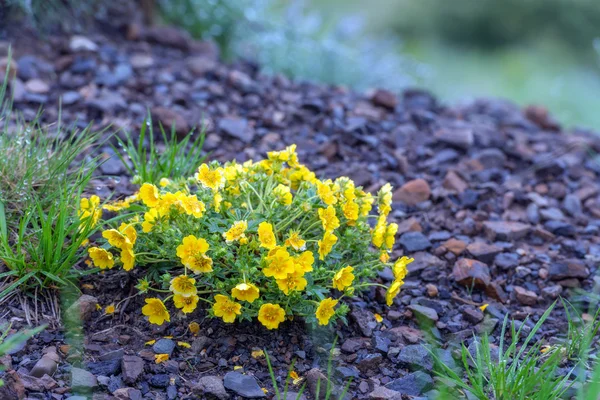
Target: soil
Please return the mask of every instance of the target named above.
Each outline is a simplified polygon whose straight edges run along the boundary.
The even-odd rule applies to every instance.
[[[195,41],[175,28],[146,27],[126,21],[112,21],[113,30],[92,29],[84,35],[38,35],[8,27],[3,35],[0,52],[12,46],[16,78],[11,84],[15,109],[31,120],[42,106],[44,123],[55,123],[60,109],[64,125],[82,127],[90,123],[96,129],[139,131],[149,109],[155,122],[170,126],[174,121],[180,135],[195,127],[206,126],[206,149],[211,159],[244,161],[296,142],[301,160],[322,177],[348,176],[372,192],[388,181],[395,187],[392,220],[400,224],[394,256],[409,255],[416,259],[400,295],[391,307],[385,306],[384,294],[376,289],[351,301],[350,323],[313,331],[298,320],[284,323],[278,331],[268,331],[256,323],[228,325],[210,319],[200,310],[159,327],[152,326],[141,317],[142,298],[133,297],[137,276],[114,270],[81,281],[83,297],[78,300],[84,311],[83,331],[78,335],[42,315],[38,322],[49,321],[50,326],[13,354],[0,360],[9,369],[3,376],[8,384],[0,390],[0,399],[81,399],[76,395],[97,399],[255,398],[266,390],[268,399],[274,395],[264,357],[253,358],[252,351],[266,349],[281,383],[285,380],[290,363],[307,384],[306,399],[312,399],[320,371],[325,371],[334,338],[333,381],[338,390],[351,378],[347,399],[429,398],[436,383],[423,329],[428,325],[446,360],[450,363],[457,344],[471,344],[474,333],[488,332],[497,344],[503,319],[513,319],[528,332],[548,306],[562,295],[586,309],[591,299],[586,293],[599,286],[600,245],[600,136],[584,129],[563,129],[542,106],[521,107],[500,99],[481,99],[462,105],[444,105],[430,93],[415,89],[396,94],[381,89],[366,93],[261,74],[257,65],[244,61],[228,64],[221,62],[215,44]],[[99,150],[106,160],[94,180],[94,191],[103,198],[125,196],[135,190],[125,169],[108,145]],[[536,338],[555,342],[566,329],[566,317],[559,305]],[[15,302],[0,314],[0,322],[11,321],[15,330],[27,325],[24,310]],[[175,346],[169,361],[155,365],[154,355]],[[94,304],[119,304],[116,314],[106,316]],[[187,327],[192,320],[200,324],[200,333],[194,336]],[[389,270],[379,276],[384,284],[393,279]],[[145,342],[164,338],[158,348]],[[176,345],[179,340],[191,344],[190,349]],[[377,323],[375,312],[384,318]]]

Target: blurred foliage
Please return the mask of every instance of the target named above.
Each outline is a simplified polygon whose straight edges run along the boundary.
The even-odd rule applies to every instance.
[[[360,19],[346,16],[342,19],[327,19],[317,12],[308,12],[305,2],[297,0],[284,3],[276,0],[161,0],[159,4],[166,21],[182,27],[198,38],[215,40],[219,44],[226,59],[241,57],[256,60],[266,73],[282,73],[295,78],[308,79],[325,83],[346,85],[359,89],[381,86],[397,90],[412,83],[411,76],[416,73],[418,66],[400,55],[397,50],[401,46],[395,38],[375,39],[367,35]]]
[[[0,23],[9,20],[21,20],[31,25],[35,28],[41,31],[64,30],[82,30],[103,7],[104,0],[0,0]]]

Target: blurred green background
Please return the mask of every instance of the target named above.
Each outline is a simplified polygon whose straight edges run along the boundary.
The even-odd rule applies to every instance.
[[[407,86],[416,85],[430,89],[446,101],[466,100],[479,96],[503,96],[522,105],[539,104],[549,108],[560,121],[569,126],[600,127],[600,59],[594,45],[600,46],[600,5],[597,0],[318,0],[307,1],[289,0],[184,0],[166,1],[162,4],[166,19],[184,25],[198,37],[216,37],[229,57],[244,55],[258,59],[267,72],[282,72],[293,76],[352,86],[360,90],[375,86],[382,86],[397,90]]]

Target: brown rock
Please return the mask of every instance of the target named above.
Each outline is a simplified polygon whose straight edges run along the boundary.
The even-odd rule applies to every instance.
[[[402,202],[410,206],[413,206],[424,201],[428,200],[431,194],[431,190],[429,184],[423,179],[416,179],[410,181],[406,183],[400,188],[394,192],[393,196],[393,200]]]
[[[519,286],[514,286],[514,291],[516,299],[522,304],[525,305],[532,306],[536,304],[538,299],[536,293]]]
[[[152,110],[152,114],[153,118],[163,126],[166,131],[170,131],[171,128],[174,124],[176,133],[180,135],[185,135],[189,133],[191,129],[190,126],[184,117],[179,113],[171,109],[164,107],[154,107]]]
[[[377,386],[369,395],[369,399],[378,400],[402,400],[403,398],[402,393],[387,388],[383,386]]]
[[[504,240],[511,241],[520,239],[527,235],[531,229],[530,225],[518,222],[508,221],[485,221],[483,224],[487,235],[490,240]]]
[[[449,251],[458,256],[459,255],[463,252],[467,246],[465,242],[454,238],[451,238],[442,244]]]
[[[486,294],[490,297],[494,299],[503,303],[505,303],[508,301],[508,297],[506,293],[502,287],[496,282],[491,282],[486,288]]]
[[[21,379],[16,371],[9,371],[2,375],[3,384],[0,388],[0,399],[13,400],[21,400],[25,398],[25,388]]]
[[[473,286],[481,288],[485,288],[490,284],[491,280],[489,268],[486,264],[476,260],[464,258],[461,258],[455,262],[452,273],[452,275],[456,282],[467,287]]]
[[[439,130],[435,132],[435,136],[439,142],[463,149],[467,149],[472,146],[474,142],[474,137],[472,129],[449,129],[445,128]]]
[[[467,182],[456,172],[453,170],[449,170],[446,175],[444,179],[442,184],[445,189],[451,190],[460,193],[464,192],[469,186]]]
[[[98,302],[97,298],[89,295],[83,295],[67,309],[66,313],[69,318],[81,319],[82,321],[86,321],[90,318],[92,313],[96,310],[96,306]]]
[[[398,103],[398,99],[395,94],[389,91],[381,89],[376,90],[371,99],[373,104],[393,110]]]
[[[422,232],[422,227],[420,223],[417,218],[413,217],[404,220],[398,224],[398,228],[397,235],[401,235],[407,232]]]
[[[476,259],[488,264],[492,262],[497,254],[503,251],[500,247],[493,245],[488,244],[484,242],[477,241],[470,244],[466,247],[467,251]]]
[[[123,379],[125,383],[130,384],[135,383],[143,371],[144,367],[144,362],[142,358],[137,356],[131,355],[124,355],[121,363],[121,367],[123,374]]]
[[[197,56],[191,57],[186,60],[186,64],[188,68],[194,75],[199,76],[203,76],[206,72],[214,70],[217,66],[217,64],[213,58],[201,55],[203,56]]]
[[[439,292],[437,286],[433,284],[430,283],[426,285],[426,291],[428,296],[431,297],[437,297],[437,296]]]
[[[13,80],[16,76],[17,72],[17,65],[14,59],[10,59],[10,63],[8,57],[4,57],[0,58],[0,79],[2,79],[3,80],[6,75],[7,71],[8,68],[9,71],[9,80]]]
[[[561,280],[568,278],[575,278],[584,279],[588,277],[590,273],[589,269],[581,262],[577,260],[565,260],[567,261],[555,262],[550,264],[548,274],[549,278],[554,281]]]

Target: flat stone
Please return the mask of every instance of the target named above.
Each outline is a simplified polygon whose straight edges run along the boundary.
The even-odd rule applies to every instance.
[[[170,376],[167,374],[153,374],[149,380],[149,384],[154,387],[159,388],[167,388],[170,384]]]
[[[490,272],[489,268],[486,264],[476,260],[465,258],[461,258],[455,262],[452,273],[452,275],[456,282],[462,285],[469,287],[473,285],[480,288],[485,288],[490,284],[491,280]]]
[[[51,376],[57,371],[59,358],[56,353],[48,353],[43,356],[39,359],[31,370],[29,374],[34,377],[40,378],[45,375]]]
[[[359,370],[365,373],[370,370],[378,371],[380,365],[383,360],[383,356],[378,353],[373,354],[368,354],[359,361],[357,362],[357,366]]]
[[[175,131],[180,135],[186,135],[191,131],[191,127],[188,123],[184,116],[178,112],[172,109],[164,107],[154,107],[151,113],[153,117],[156,121],[160,122],[166,131],[170,131],[173,125],[175,127]]]
[[[242,118],[224,118],[219,121],[218,126],[220,130],[229,135],[240,140],[245,143],[251,143],[254,137],[255,133],[253,128],[249,125],[247,120]]]
[[[85,365],[88,371],[95,375],[100,375],[107,376],[116,375],[120,372],[121,368],[121,364],[120,360],[107,360],[105,361],[89,362]]]
[[[455,255],[459,255],[462,254],[467,247],[467,245],[464,241],[453,238],[446,240],[442,245],[446,248],[446,249]]]
[[[74,367],[71,370],[71,388],[74,390],[90,391],[98,386],[98,382],[95,376],[90,372],[86,370]]]
[[[475,242],[471,243],[465,249],[476,259],[488,264],[494,261],[494,258],[503,251],[500,247],[480,241]]]
[[[473,145],[474,141],[474,137],[472,129],[447,129],[443,128],[435,132],[435,138],[441,143],[447,144],[461,149],[468,149]]]
[[[416,304],[412,305],[409,305],[407,308],[411,310],[417,316],[417,320],[419,317],[424,318],[432,322],[438,321],[439,317],[435,309],[420,305]]]
[[[398,362],[405,365],[411,370],[432,370],[434,365],[434,361],[432,357],[427,348],[420,344],[416,344],[414,345],[409,345],[402,348],[398,357]]]
[[[422,251],[428,249],[432,246],[431,242],[427,238],[427,237],[420,232],[408,232],[403,234],[400,238],[399,243],[407,252],[415,252]]]
[[[97,298],[89,295],[84,294],[76,301],[66,310],[66,315],[70,318],[76,319],[76,320],[80,319],[83,321],[88,321],[94,311],[96,311],[96,306],[98,302]]]
[[[398,104],[398,100],[397,96],[393,93],[389,91],[381,89],[376,90],[371,99],[373,104],[384,107],[389,109],[394,110],[397,104]]]
[[[121,366],[123,378],[124,382],[128,384],[134,384],[142,373],[144,369],[144,360],[140,357],[133,355],[124,355],[121,361]]]
[[[446,174],[446,175],[443,181],[442,186],[446,189],[451,190],[458,193],[462,193],[469,188],[468,182],[463,179],[458,173],[450,169]]]
[[[532,230],[530,225],[518,222],[506,221],[485,221],[483,224],[490,240],[512,241],[520,239],[524,237]]]
[[[558,298],[561,294],[563,290],[562,286],[560,285],[549,285],[551,286],[544,287],[542,290],[542,295],[547,298],[554,300]]]
[[[482,164],[484,168],[488,169],[493,168],[502,168],[506,160],[506,155],[500,150],[496,148],[490,148],[482,150],[477,156],[477,160]]]
[[[264,393],[254,377],[240,373],[241,372],[233,371],[226,374],[224,378],[224,386],[225,388],[234,392],[238,395],[244,398],[263,398],[267,396]]]
[[[153,351],[157,354],[167,354],[171,357],[172,353],[176,346],[175,342],[173,340],[165,338],[161,338],[153,344]]]
[[[517,253],[501,253],[496,255],[494,259],[494,264],[500,268],[506,270],[514,268],[518,266],[520,257]]]
[[[28,80],[25,84],[25,88],[28,92],[36,94],[47,94],[50,90],[50,86],[45,82],[39,79],[30,79],[32,80]]]
[[[393,193],[393,200],[401,202],[410,206],[414,206],[429,199],[431,194],[431,190],[429,184],[423,179],[416,179],[410,181],[406,183],[401,187]]]
[[[199,379],[197,383],[192,386],[192,390],[195,395],[202,395],[199,398],[223,400],[229,399],[230,395],[226,391],[223,382],[223,378],[216,376],[204,376]]]
[[[384,386],[387,388],[396,391],[404,395],[414,396],[418,396],[432,389],[434,384],[434,382],[431,376],[421,371],[416,371],[393,381]]]
[[[513,288],[516,298],[521,304],[530,306],[534,306],[537,302],[537,297],[536,293],[519,286],[514,286]]]
[[[566,260],[568,261],[556,262],[550,264],[548,272],[548,276],[551,280],[555,280],[555,281],[569,278],[573,278],[584,279],[588,277],[590,273],[589,269],[582,263],[576,260]]]
[[[403,398],[402,394],[396,391],[389,389],[384,386],[378,386],[368,395],[369,399],[376,400],[402,400]]]

